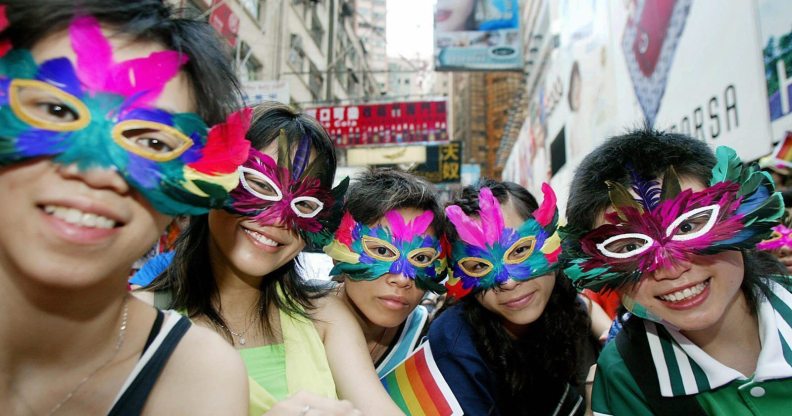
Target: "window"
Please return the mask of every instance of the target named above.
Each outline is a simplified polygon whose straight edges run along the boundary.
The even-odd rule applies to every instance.
[[[317,13],[316,8],[314,8],[312,12],[311,23],[310,36],[321,50],[323,39],[324,33],[324,29],[320,20]]]
[[[314,100],[319,100],[322,94],[323,78],[322,74],[312,61],[309,60],[309,89],[311,93]]]
[[[259,19],[260,7],[260,0],[240,0],[241,5],[257,20]]]
[[[243,41],[240,41],[239,46],[239,50],[236,51],[237,67],[237,73],[241,81],[252,81],[260,79],[263,66],[252,54],[252,52],[248,44]]]
[[[303,71],[304,65],[305,54],[303,50],[302,43],[302,39],[300,35],[292,33],[290,37],[290,49],[288,59],[289,64],[298,72]]]

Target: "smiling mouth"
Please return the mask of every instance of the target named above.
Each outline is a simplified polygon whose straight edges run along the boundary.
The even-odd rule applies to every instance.
[[[690,287],[674,292],[664,295],[655,297],[664,301],[673,303],[680,302],[691,299],[700,294],[709,286],[711,278],[708,279],[694,286]]]
[[[242,230],[249,236],[258,242],[264,245],[272,247],[278,247],[284,245],[258,232],[245,228]]]
[[[85,212],[75,208],[49,204],[41,207],[46,214],[61,220],[67,223],[87,228],[110,229],[120,225],[115,220],[93,213]]]

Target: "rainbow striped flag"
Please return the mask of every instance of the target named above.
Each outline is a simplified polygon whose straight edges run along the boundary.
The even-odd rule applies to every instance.
[[[450,388],[437,367],[432,355],[429,343],[425,342],[409,357],[381,379],[384,386],[393,400],[408,416],[450,416],[463,415],[461,407],[452,393]]]
[[[787,168],[792,168],[792,132],[787,131],[784,139],[777,144],[772,155],[771,155],[779,165],[789,167]]]

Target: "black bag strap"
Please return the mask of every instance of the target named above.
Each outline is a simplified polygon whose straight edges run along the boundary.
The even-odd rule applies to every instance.
[[[632,316],[624,324],[623,330],[618,334],[615,340],[617,348],[627,367],[643,394],[650,408],[655,415],[662,416],[676,416],[680,415],[691,416],[706,416],[707,414],[700,405],[694,395],[687,395],[671,397],[663,397],[661,393],[656,368],[653,361],[642,319]]]

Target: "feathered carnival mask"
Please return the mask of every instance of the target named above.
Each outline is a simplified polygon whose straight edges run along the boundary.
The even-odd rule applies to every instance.
[[[760,170],[755,164],[744,168],[733,149],[721,146],[716,151],[717,162],[713,169],[709,187],[701,191],[681,190],[678,177],[672,167],[665,172],[661,187],[656,180],[647,180],[632,172],[632,189],[637,199],[621,184],[608,181],[609,194],[614,212],[604,214],[607,223],[585,234],[564,228],[564,250],[565,272],[578,288],[587,288],[597,291],[603,288],[617,289],[638,282],[644,273],[674,266],[677,262],[688,261],[692,255],[707,255],[729,250],[749,249],[768,236],[785,211],[781,193],[774,192],[774,184],[769,174]],[[642,306],[625,296],[624,303],[634,313],[645,318],[655,320]]]
[[[445,276],[447,250],[438,238],[427,233],[435,216],[430,210],[409,221],[405,221],[399,211],[394,210],[384,214],[389,224],[372,227],[356,222],[350,213],[345,213],[333,241],[323,249],[326,253],[338,262],[329,275],[345,274],[354,280],[374,280],[385,274],[402,274],[416,282],[418,288],[444,294],[445,288],[439,283]]]
[[[152,52],[149,56],[120,62],[113,61],[113,48],[103,34],[97,19],[85,16],[74,19],[68,30],[71,45],[76,55],[76,65],[65,57],[50,59],[37,65],[29,50],[11,48],[7,41],[0,45],[0,166],[39,157],[52,157],[59,164],[75,164],[81,169],[102,168],[115,170],[159,211],[169,215],[193,215],[208,212],[209,208],[222,207],[230,191],[238,184],[237,167],[246,159],[249,143],[244,137],[251,114],[246,110],[232,115],[225,123],[210,129],[198,115],[193,113],[172,113],[152,106],[168,82],[176,76],[189,58],[175,51]],[[0,24],[5,24],[5,6],[0,6]]]
[[[342,214],[343,198],[349,181],[346,177],[339,185],[332,189],[329,180],[333,176],[322,171],[327,166],[319,156],[310,162],[311,142],[309,136],[303,136],[299,139],[294,157],[290,158],[289,141],[283,129],[278,136],[278,162],[266,154],[251,148],[247,161],[239,169],[240,184],[232,193],[226,208],[230,211],[242,215],[252,217],[263,226],[282,224],[298,232],[309,245],[319,248],[330,242]]]
[[[510,279],[517,281],[524,281],[547,274],[556,269],[560,249],[560,241],[556,232],[558,217],[555,194],[549,185],[543,183],[542,190],[544,197],[542,205],[517,229],[505,227],[501,206],[488,187],[481,188],[478,199],[479,207],[478,218],[467,216],[459,206],[453,205],[446,208],[447,219],[454,225],[459,236],[458,240],[452,243],[450,262],[450,276],[446,284],[450,295],[459,298],[471,293],[496,288]]]
[[[759,250],[768,251],[772,251],[784,249],[792,250],[792,216],[788,216],[781,224],[777,225],[772,228],[773,232],[769,238],[757,244],[756,248]]]

